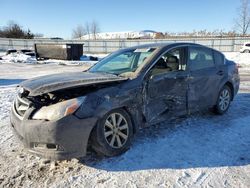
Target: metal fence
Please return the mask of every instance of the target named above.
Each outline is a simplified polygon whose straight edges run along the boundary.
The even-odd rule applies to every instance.
[[[83,44],[83,53],[109,53],[121,48],[129,47],[138,45],[142,44],[155,43],[160,43],[183,42],[189,42],[201,44],[206,46],[211,47],[224,52],[233,52],[238,51],[244,42],[250,42],[250,37],[220,38],[187,38],[175,37],[177,38],[165,39],[149,39],[127,40],[123,39],[117,40],[62,40],[40,39],[16,39],[0,38],[0,50],[3,51],[9,49],[21,49],[26,48],[33,49],[35,43],[52,43],[61,44],[72,43]]]

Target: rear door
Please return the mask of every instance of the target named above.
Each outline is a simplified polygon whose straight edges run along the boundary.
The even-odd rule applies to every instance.
[[[216,103],[218,92],[220,85],[220,80],[224,73],[217,69],[215,63],[213,54],[213,50],[208,48],[202,47],[194,47],[190,46],[188,50],[188,68],[190,72],[189,86],[188,99],[188,109],[191,111],[196,111],[201,110],[208,107],[212,107]]]

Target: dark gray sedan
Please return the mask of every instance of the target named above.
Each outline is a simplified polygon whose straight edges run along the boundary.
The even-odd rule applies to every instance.
[[[137,130],[141,128],[180,116],[211,108],[218,114],[222,114],[227,111],[239,88],[239,78],[238,69],[235,63],[226,59],[223,54],[215,50],[198,44],[182,43],[175,43],[171,44],[153,44],[133,47],[120,50],[103,59],[87,71],[83,72],[57,74],[39,77],[22,82],[18,88],[19,92],[13,104],[11,112],[11,124],[15,133],[23,142],[26,148],[31,152],[44,157],[54,159],[64,159],[74,157],[86,156],[87,146],[91,147],[97,152],[106,156],[113,156],[121,154],[128,149]]]

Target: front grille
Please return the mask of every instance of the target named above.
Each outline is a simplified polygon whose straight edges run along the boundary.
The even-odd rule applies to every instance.
[[[17,96],[15,101],[14,104],[15,110],[18,116],[19,115],[22,119],[24,115],[26,111],[27,111],[29,107],[29,103],[23,99],[19,96]]]

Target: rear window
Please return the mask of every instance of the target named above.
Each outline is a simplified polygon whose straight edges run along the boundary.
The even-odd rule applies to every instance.
[[[223,65],[224,63],[225,59],[224,55],[219,52],[215,51],[214,52],[214,59],[216,64],[219,65]]]
[[[198,70],[207,68],[214,67],[214,59],[213,54],[211,49],[207,48],[193,47],[191,47],[189,48],[188,63],[191,70]]]

